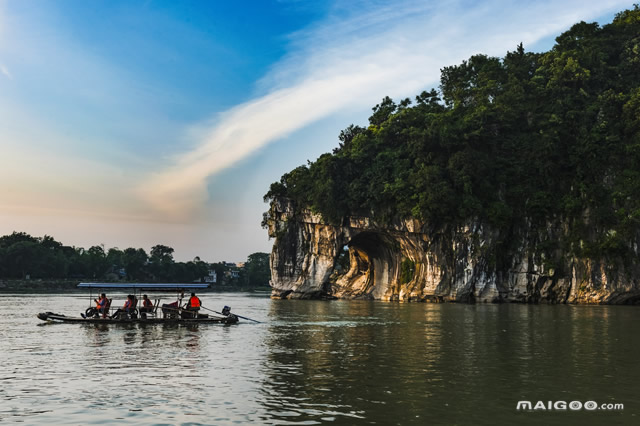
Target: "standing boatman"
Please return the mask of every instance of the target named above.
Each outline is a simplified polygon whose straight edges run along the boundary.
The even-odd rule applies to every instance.
[[[195,293],[191,293],[191,297],[190,297],[186,307],[187,310],[192,312],[192,314],[193,318],[197,318],[198,312],[200,310],[201,304],[201,300],[197,297]]]

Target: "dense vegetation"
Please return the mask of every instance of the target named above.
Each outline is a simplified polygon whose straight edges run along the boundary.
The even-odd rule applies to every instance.
[[[631,239],[639,229],[640,210],[640,9],[636,7],[617,14],[613,22],[602,27],[595,23],[580,22],[557,38],[555,46],[547,53],[527,53],[521,44],[502,59],[478,54],[459,65],[442,68],[440,88],[397,103],[387,97],[374,107],[367,127],[352,125],[339,134],[340,144],[333,152],[285,174],[265,195],[265,202],[281,197],[292,200],[297,208],[310,208],[335,225],[348,215],[372,216],[382,222],[411,217],[422,219],[436,231],[474,219],[500,230],[505,240],[517,229],[546,229],[560,222],[570,224],[565,240],[548,242],[584,256],[619,255],[627,251]]]
[[[208,275],[210,270],[215,270],[219,284],[242,286],[267,286],[270,278],[269,257],[268,253],[255,253],[250,255],[243,268],[235,268],[224,262],[208,264],[197,257],[192,261],[184,262],[176,262],[173,257],[174,249],[164,245],[155,245],[148,255],[143,248],[128,248],[124,250],[113,248],[105,250],[103,246],[93,246],[87,250],[78,247],[66,246],[47,235],[41,238],[20,232],[14,233],[0,237],[0,278],[19,279],[79,279],[120,280],[154,282],[191,282],[204,279]]]

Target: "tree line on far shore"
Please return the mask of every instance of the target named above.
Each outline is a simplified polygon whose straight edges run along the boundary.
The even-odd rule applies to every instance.
[[[173,257],[174,249],[164,245],[154,245],[148,254],[143,248],[127,248],[123,250],[116,247],[107,249],[102,245],[94,245],[88,249],[65,245],[48,235],[41,237],[35,237],[23,232],[14,233],[0,237],[0,279],[80,279],[147,282],[185,282],[204,281],[210,275],[210,271],[215,271],[218,285],[247,286],[268,286],[270,277],[269,253],[252,253],[241,269],[225,262],[208,263],[197,257],[187,262],[176,262]]]

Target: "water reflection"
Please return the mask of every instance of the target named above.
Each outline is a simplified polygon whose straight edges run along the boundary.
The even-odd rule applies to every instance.
[[[36,326],[35,312],[14,311],[15,298],[0,299],[0,334],[4,342],[0,355],[3,373],[0,379],[0,421],[35,424],[84,423],[87,418],[96,423],[154,424],[315,423],[359,424],[363,423],[398,424],[537,424],[544,422],[616,423],[617,416],[595,416],[584,411],[560,417],[547,414],[544,419],[530,413],[514,418],[516,400],[572,400],[625,403],[624,418],[629,419],[640,410],[634,396],[640,376],[636,360],[638,312],[637,307],[413,304],[358,302],[273,301],[236,295],[231,304],[265,322],[240,326],[135,324],[60,324]],[[30,306],[52,306],[62,312],[81,312],[87,299],[28,295]]]
[[[325,303],[304,301],[291,303],[272,303],[270,316],[276,318],[306,319],[289,323],[277,323],[269,326],[267,344],[269,351],[264,371],[265,381],[263,388],[264,404],[269,414],[269,422],[341,420],[346,422],[374,418],[382,422],[415,412],[417,417],[424,413],[422,406],[424,401],[442,381],[437,367],[443,336],[441,309],[427,305],[415,305],[416,309],[400,305],[364,302]]]
[[[276,319],[268,326],[265,341],[268,351],[263,371],[262,403],[267,413],[263,419],[270,423],[298,423],[332,421],[347,423],[391,422],[421,423],[428,419],[448,419],[447,423],[468,422],[473,412],[502,413],[504,420],[511,417],[517,400],[577,400],[600,399],[604,402],[617,402],[631,390],[632,380],[621,387],[613,381],[622,374],[618,348],[626,345],[617,338],[630,323],[628,316],[606,307],[500,305],[454,305],[392,304],[369,302],[352,302],[274,301],[270,308],[270,317]],[[501,417],[492,414],[484,419],[484,424],[492,424]],[[612,323],[612,312],[616,312],[617,323]],[[604,385],[609,391],[597,392]]]

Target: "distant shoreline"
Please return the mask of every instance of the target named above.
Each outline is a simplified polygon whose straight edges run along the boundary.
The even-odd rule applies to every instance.
[[[0,294],[15,293],[87,293],[87,289],[77,289],[78,282],[86,281],[86,279],[67,280],[55,279],[48,280],[42,279],[27,280],[5,279],[0,279]],[[271,288],[267,286],[249,287],[227,286],[214,286],[214,287],[203,289],[199,289],[198,293],[244,292],[265,292],[270,294]]]

